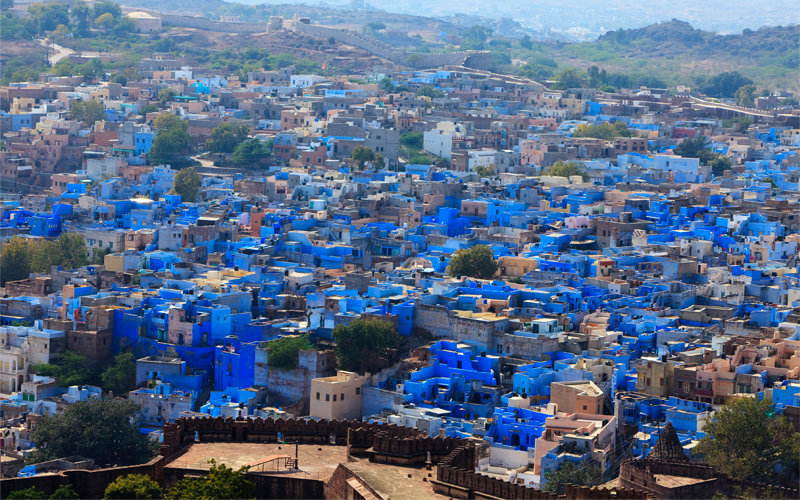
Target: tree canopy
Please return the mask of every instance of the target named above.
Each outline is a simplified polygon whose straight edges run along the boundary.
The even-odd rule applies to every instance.
[[[581,74],[576,68],[565,68],[554,77],[556,81],[555,87],[563,90],[582,87],[583,81]]]
[[[279,338],[268,343],[266,348],[268,356],[267,361],[269,366],[283,370],[290,370],[298,367],[298,355],[301,350],[307,350],[315,348],[310,341],[308,335],[302,335],[300,336],[290,336]]]
[[[491,249],[485,245],[476,245],[466,249],[461,249],[457,250],[450,260],[447,271],[451,276],[466,276],[484,279],[491,279],[499,267],[493,256]]]
[[[157,95],[159,101],[163,109],[177,94],[177,91],[169,86],[164,88],[160,89]]]
[[[83,237],[76,233],[62,233],[56,240],[38,239],[27,240],[20,237],[14,237],[2,244],[0,251],[0,279],[3,283],[27,278],[31,272],[49,272],[52,266],[60,266],[65,269],[74,269],[86,265],[88,261],[88,255]]]
[[[359,170],[363,170],[367,163],[375,162],[376,158],[376,153],[371,149],[365,146],[356,146],[353,150],[351,154],[351,158],[356,161]]]
[[[699,136],[694,138],[686,138],[672,150],[679,156],[691,158],[698,158],[701,164],[712,166],[712,173],[716,176],[722,175],[724,171],[730,169],[732,164],[731,160],[727,157],[718,153],[711,151],[707,139],[703,136]]]
[[[584,181],[589,179],[584,163],[573,161],[563,161],[559,160],[549,167],[544,170],[544,175],[559,177],[564,177],[568,178],[572,176],[579,175],[583,177]]]
[[[488,166],[480,165],[475,168],[475,173],[482,177],[490,177],[495,175],[495,170],[494,166],[490,165]]]
[[[195,202],[200,191],[201,181],[201,176],[197,173],[193,167],[189,167],[181,169],[177,172],[174,179],[173,192],[181,196],[182,201],[191,202]]]
[[[753,107],[755,104],[755,96],[756,86],[748,84],[737,89],[734,95],[739,106],[748,107]]]
[[[36,489],[34,485],[32,487],[20,490],[15,491],[11,493],[6,496],[6,500],[32,500],[47,499],[48,497],[45,493],[41,491]]]
[[[15,236],[3,243],[0,247],[0,283],[4,286],[6,282],[20,280],[28,278],[30,271],[30,254],[25,239],[21,237]]]
[[[784,416],[776,414],[774,406],[770,401],[761,401],[756,398],[736,398],[724,405],[705,426],[703,430],[706,434],[696,447],[696,452],[718,470],[738,479],[761,482],[772,482],[784,480],[796,483],[800,478],[800,433],[796,432]]]
[[[557,68],[557,62],[551,58],[543,56],[537,56],[525,63],[518,69],[518,73],[522,76],[536,80],[545,80],[551,78]]]
[[[101,381],[103,389],[107,391],[111,391],[116,395],[124,395],[135,388],[136,382],[136,365],[134,356],[130,353],[122,353],[114,357],[113,363],[101,374]]]
[[[79,402],[69,406],[63,413],[44,417],[38,420],[32,434],[32,439],[37,449],[30,454],[30,463],[36,463],[67,456],[78,455],[94,459],[99,466],[128,465],[140,464],[150,459],[154,454],[153,445],[147,436],[139,432],[133,421],[139,407],[131,401],[94,399],[89,401]]]
[[[58,384],[63,387],[68,387],[74,385],[83,385],[95,382],[98,374],[96,368],[82,355],[73,351],[66,350],[48,364],[36,364],[31,367],[31,371],[39,375],[48,376],[55,378]]]
[[[572,135],[574,137],[587,137],[607,140],[611,140],[617,137],[630,137],[634,134],[627,126],[626,122],[618,121],[613,124],[605,122],[595,125],[579,125]]]
[[[597,485],[601,482],[602,474],[600,467],[595,463],[591,461],[583,461],[578,464],[571,461],[564,461],[557,470],[545,472],[545,478],[546,482],[543,490],[549,493],[557,495],[561,495],[565,494],[567,484],[573,484],[579,486],[593,486]]]
[[[433,98],[440,98],[445,97],[444,91],[435,88],[430,85],[424,85],[417,90],[416,93],[417,96],[423,96]]]
[[[206,141],[206,148],[210,151],[216,153],[232,153],[240,143],[246,140],[249,130],[245,124],[237,123],[221,123],[212,130],[211,138]]]
[[[707,79],[701,89],[703,93],[711,97],[726,98],[733,98],[737,90],[746,85],[754,83],[748,78],[735,71],[731,72],[723,72]]]
[[[65,350],[49,363],[32,365],[30,370],[34,373],[55,378],[58,384],[63,387],[68,387],[74,385],[83,385],[100,383],[102,388],[106,391],[113,391],[116,395],[124,394],[135,388],[135,360],[132,354],[124,353],[117,355],[109,364],[92,362],[84,356],[74,351]]]
[[[244,499],[253,498],[255,493],[255,485],[243,475],[250,469],[246,466],[235,470],[223,464],[217,465],[215,461],[211,459],[212,466],[207,477],[189,477],[182,479],[173,487],[166,492],[165,499],[169,500],[186,499],[199,499],[203,500],[220,499]]]
[[[394,327],[389,323],[376,318],[359,318],[348,324],[340,324],[334,328],[333,337],[336,342],[336,351],[339,369],[363,373],[367,371],[375,372],[385,367],[387,363],[386,349],[396,349],[400,344],[401,338]]]
[[[262,141],[261,139],[253,138],[240,143],[236,146],[233,152],[232,159],[233,163],[237,165],[244,166],[258,167],[271,158],[272,152],[271,141]]]
[[[104,499],[133,499],[140,500],[158,499],[162,498],[163,493],[158,483],[154,481],[147,476],[142,474],[130,474],[116,478],[112,483],[107,486],[104,495]]]
[[[71,102],[69,116],[74,120],[80,121],[88,125],[92,125],[97,121],[105,120],[106,116],[105,110],[103,104],[100,102],[92,100],[84,101],[77,100]]]
[[[155,125],[157,132],[151,148],[148,154],[150,165],[170,165],[174,167],[179,167],[188,163],[187,155],[189,151],[190,139],[188,131],[188,126],[186,122],[172,113],[162,113],[155,121]]]

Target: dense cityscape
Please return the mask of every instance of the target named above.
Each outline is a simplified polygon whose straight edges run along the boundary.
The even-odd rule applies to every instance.
[[[533,499],[800,498],[800,170],[799,41],[796,25],[726,36],[733,47],[757,36],[789,47],[781,64],[758,74],[758,57],[707,74],[627,73],[610,64],[569,65],[563,47],[510,20],[464,27],[425,17],[416,33],[408,15],[382,14],[354,1],[349,12],[290,5],[301,14],[246,18],[228,13],[213,17],[110,2],[2,0],[0,85],[0,498]],[[668,32],[718,45],[722,40],[674,19],[645,29],[612,31],[600,37],[597,47],[644,46]],[[368,21],[362,26],[319,22],[348,12]]]

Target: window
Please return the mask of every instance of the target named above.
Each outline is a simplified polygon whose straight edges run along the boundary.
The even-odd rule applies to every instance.
[[[587,406],[585,405],[583,405],[583,410],[587,410]]]
[[[340,396],[340,398],[342,401],[345,400],[345,397],[344,393],[341,393]]]
[[[334,393],[333,398],[334,403],[337,399],[337,397]]]
[[[316,400],[320,400],[320,394],[318,391],[316,394]]]
[[[328,394],[326,394],[325,399],[326,401],[330,401],[330,395]]]

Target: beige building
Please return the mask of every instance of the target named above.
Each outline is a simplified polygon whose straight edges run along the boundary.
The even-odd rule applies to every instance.
[[[669,361],[662,361],[655,359],[646,358],[641,360],[636,369],[637,373],[637,378],[636,391],[655,396],[664,397],[670,396],[672,392],[674,371],[674,364]]]
[[[580,413],[603,414],[604,393],[593,381],[585,381],[563,382],[553,382],[550,387],[551,391],[550,402],[557,404],[558,411],[568,413]]]
[[[335,419],[339,420],[348,419],[360,419],[362,415],[361,411],[362,389],[366,382],[367,378],[356,373],[343,371],[338,371],[335,376],[313,379],[311,384],[310,407],[310,416],[322,419]]]
[[[157,32],[162,30],[162,25],[161,18],[151,15],[145,12],[137,11],[126,14],[126,17],[132,20],[138,32],[143,33],[148,33]]]

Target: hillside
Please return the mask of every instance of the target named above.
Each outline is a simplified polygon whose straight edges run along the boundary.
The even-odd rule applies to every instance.
[[[800,25],[765,27],[755,30],[746,29],[741,34],[721,35],[696,29],[684,21],[674,20],[637,29],[609,31],[592,42],[566,44],[538,45],[540,51],[564,66],[573,66],[584,69],[593,64],[613,72],[648,74],[657,77],[669,84],[694,84],[707,76],[726,71],[737,71],[750,78],[761,88],[781,88],[799,90],[798,65],[800,58]],[[525,60],[526,54],[520,54],[520,59]]]

